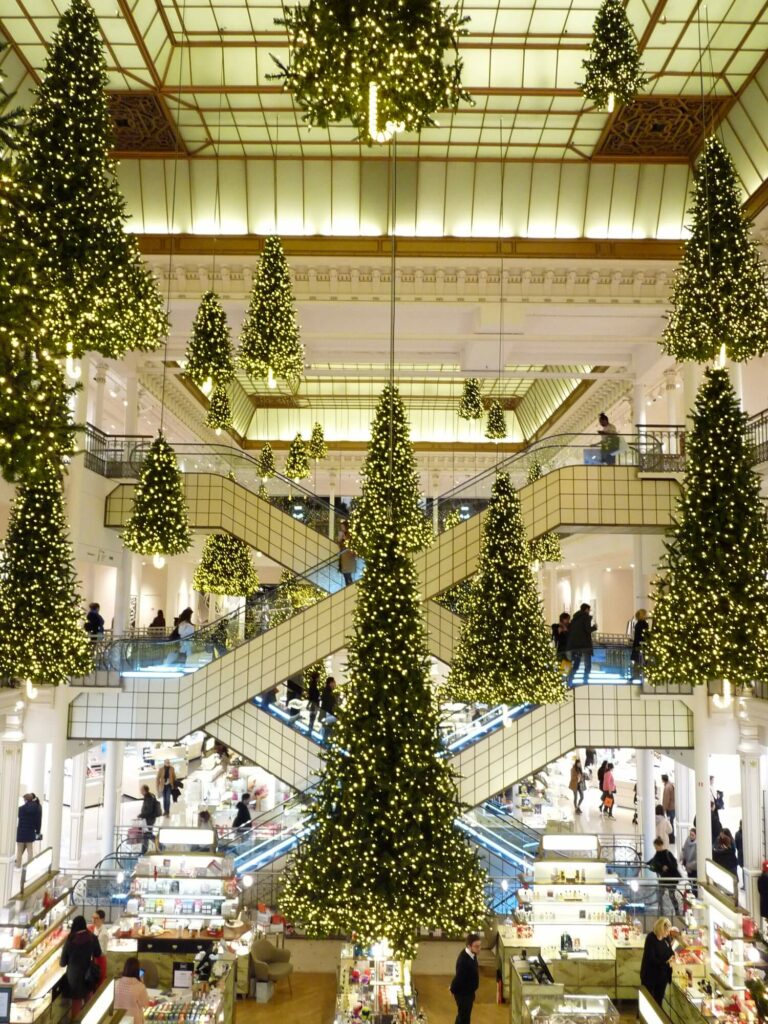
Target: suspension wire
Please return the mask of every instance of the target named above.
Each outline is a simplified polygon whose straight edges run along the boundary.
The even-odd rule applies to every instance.
[[[704,78],[704,52],[702,39],[701,8],[698,9],[697,16],[697,32],[698,36],[700,91],[702,110],[702,122],[706,133],[707,117]],[[706,225],[707,239],[708,268],[711,276],[713,269],[712,246],[711,242],[710,205],[710,186],[708,165],[704,164],[704,175],[703,173],[705,198],[707,213]],[[713,361],[717,359],[718,351],[713,351],[712,355]],[[709,49],[709,40],[706,47]]]
[[[175,127],[175,145],[173,166],[170,220],[170,229],[166,314],[169,324],[165,339],[163,361],[161,395],[160,426],[158,433],[163,434],[165,409],[165,400],[170,329],[171,291],[173,276],[173,269],[175,230],[175,217],[178,173],[181,145],[180,118],[183,77],[184,52],[183,47],[179,57],[179,75]],[[182,45],[186,34],[186,0],[182,0],[181,11],[181,29]],[[192,80],[191,48],[187,45],[190,85]]]
[[[216,291],[215,282],[218,235],[221,229],[221,203],[220,180],[220,159],[222,120],[222,106],[224,101],[225,81],[225,63],[223,33],[223,29],[220,29],[221,51],[220,94],[217,124],[217,135],[215,147],[215,181],[214,204],[214,231],[212,251],[211,278],[211,291]]]
[[[397,194],[397,132],[392,137],[390,145],[391,160],[390,191],[390,315],[389,364],[390,405],[389,424],[389,476],[390,496],[392,491],[394,472],[394,395],[395,371],[396,302],[396,216]],[[395,513],[392,508],[391,514]]]

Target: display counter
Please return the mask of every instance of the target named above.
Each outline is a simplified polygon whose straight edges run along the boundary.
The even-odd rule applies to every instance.
[[[524,1002],[529,999],[538,999],[542,993],[542,989],[546,989],[546,996],[564,996],[564,986],[556,984],[546,964],[541,957],[538,950],[529,948],[510,958],[509,969],[510,980],[508,1001],[510,1008],[510,1016],[511,1024],[520,1024]]]
[[[31,861],[26,868],[33,880],[26,887],[24,894],[18,894],[0,914],[0,983],[14,986],[10,1014],[10,1024],[58,1024],[67,1014],[68,1006],[58,999],[58,986],[65,972],[59,964],[62,945],[68,933],[70,920],[78,909],[69,904],[71,890],[65,877],[49,872],[51,850],[47,850]],[[35,878],[37,870],[44,872]]]
[[[619,1024],[619,1014],[610,999],[601,995],[558,995],[548,990],[544,990],[523,1000],[522,1024]]]
[[[362,1020],[368,1021],[372,1024],[387,1024],[395,1020],[400,1024],[426,1024],[425,1015],[416,1008],[416,999],[412,985],[410,961],[402,961],[389,958],[387,949],[381,947],[363,951],[352,947],[344,947],[341,953],[338,971],[337,997],[334,1024],[349,1024]]]

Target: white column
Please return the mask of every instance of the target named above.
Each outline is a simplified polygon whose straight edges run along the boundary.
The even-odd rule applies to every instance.
[[[63,805],[64,764],[66,757],[68,714],[68,702],[65,687],[57,687],[54,699],[53,732],[51,740],[51,766],[48,790],[48,805],[47,820],[44,830],[44,845],[52,848],[54,869],[60,867]]]
[[[43,804],[45,797],[45,775],[47,744],[43,742],[25,742],[23,747],[22,780],[24,791],[34,793]]]
[[[633,427],[643,426],[646,422],[646,390],[644,385],[635,382],[633,389],[632,410],[633,422]]]
[[[129,358],[126,373],[126,379],[125,434],[130,435],[136,435],[138,431],[138,379],[136,369],[135,353]]]
[[[6,715],[6,729],[0,742],[0,781],[2,788],[4,803],[0,812],[0,903],[5,904],[13,893],[13,878],[15,855],[15,842],[20,792],[22,751],[22,735],[20,729],[11,723],[10,717]]]
[[[79,862],[82,854],[87,770],[87,750],[71,758],[70,816],[69,860],[73,862]]]
[[[75,456],[71,461],[65,480],[65,490],[67,509],[70,526],[70,536],[77,556],[77,547],[81,538],[82,504],[85,468],[83,454]],[[82,389],[76,394],[74,417],[77,424],[86,424],[88,408],[88,395],[90,384],[90,358],[86,354],[80,361]],[[85,440],[83,433],[77,433],[76,438],[76,448],[82,452]],[[85,595],[87,600],[93,600],[92,595]]]
[[[740,406],[743,410],[744,405],[743,388],[743,364],[729,360],[727,365],[730,379],[735,391]]]
[[[102,362],[96,364],[94,378],[95,385],[91,418],[91,422],[97,429],[104,430],[104,407],[107,364]]]
[[[678,381],[677,370],[673,368],[664,372],[666,407],[666,422],[668,426],[673,426],[677,424],[678,420],[678,390],[677,385]]]
[[[695,812],[695,776],[692,770],[685,765],[676,761],[674,778],[676,810],[676,832],[681,835],[681,844],[685,839],[687,829],[691,826]]]
[[[638,820],[643,840],[643,854],[644,860],[648,860],[654,855],[653,840],[655,836],[655,807],[653,765],[653,751],[648,749],[636,749],[637,784]]]
[[[761,782],[761,768],[760,759],[762,749],[757,741],[757,731],[754,727],[748,731],[742,726],[739,747],[741,783],[741,813],[746,908],[755,920],[759,920],[759,897],[756,887],[756,881],[760,874],[763,857],[763,847],[761,831],[762,810],[761,806],[763,797]]]
[[[644,538],[642,534],[634,534],[633,539],[633,567],[634,610],[648,607],[648,599],[646,575]]]
[[[709,774],[709,739],[708,735],[709,719],[708,694],[705,686],[695,686],[693,697],[694,727],[694,767],[696,779],[696,797],[695,801],[697,838],[697,877],[703,881],[705,877],[705,862],[712,854],[711,805]]]
[[[125,745],[124,741],[108,741],[107,746],[104,782],[104,813],[103,817],[101,853],[102,857],[107,856],[115,850],[114,831],[119,822],[118,809],[121,803],[124,750]]]
[[[688,419],[694,404],[699,385],[703,375],[703,369],[697,364],[688,362],[683,365],[683,394],[684,416]]]

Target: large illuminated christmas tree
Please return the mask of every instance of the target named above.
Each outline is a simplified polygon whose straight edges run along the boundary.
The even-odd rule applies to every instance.
[[[396,442],[409,448],[391,462],[372,444],[366,462],[367,512],[373,516],[366,531],[366,567],[358,588],[353,635],[348,641],[348,685],[310,813],[311,828],[287,872],[282,908],[315,936],[355,933],[363,943],[387,939],[397,957],[413,957],[420,928],[438,928],[455,937],[479,925],[484,916],[484,878],[475,856],[453,823],[461,811],[455,774],[441,747],[417,577],[411,556],[417,532],[398,529],[399,506],[373,507],[376,494],[402,500],[410,509],[418,506],[414,479],[410,479],[410,494],[385,479],[414,457],[407,435]],[[373,430],[381,429],[393,395],[387,393],[380,404]]]
[[[239,361],[248,374],[256,378],[266,378],[272,384],[276,378],[285,379],[291,386],[297,386],[303,374],[304,366],[304,351],[297,325],[292,284],[289,269],[280,238],[276,236],[268,236],[264,241],[264,248],[255,278],[240,337]]]
[[[2,565],[0,569],[0,678],[21,681],[28,679],[35,685],[63,685],[73,676],[85,675],[93,669],[92,645],[83,627],[83,618],[63,505],[61,473],[51,461],[36,474],[35,481],[20,484],[13,503],[6,539],[2,547]]]
[[[194,573],[192,583],[193,589],[201,593],[248,597],[259,588],[259,578],[252,559],[251,550],[246,542],[230,534],[212,534],[206,540],[200,561]]]
[[[518,496],[507,473],[500,473],[496,479],[485,515],[478,566],[465,607],[466,617],[441,699],[493,705],[531,702],[539,704],[557,703],[564,699],[565,693],[549,631],[544,619],[530,559],[530,552]]]
[[[147,452],[134,493],[133,507],[121,536],[125,548],[141,554],[155,556],[174,555],[187,551],[191,545],[191,534],[188,518],[188,508],[184,497],[181,476],[173,449],[161,431]]]
[[[413,553],[431,544],[433,537],[432,525],[425,515],[420,502],[418,476],[404,403],[395,385],[387,385],[381,394],[371,429],[371,439],[362,472],[361,496],[356,500],[350,519],[350,547],[365,560],[375,552],[383,536],[394,530],[403,551]]]
[[[193,323],[192,336],[187,347],[184,374],[199,387],[207,390],[228,384],[234,378],[234,362],[230,331],[226,314],[216,293],[209,290],[203,295]]]
[[[16,221],[15,233],[38,254],[40,299],[45,306],[49,347],[55,356],[76,356],[93,349],[109,357],[118,357],[130,349],[152,350],[159,346],[167,331],[166,315],[154,279],[141,259],[136,236],[126,231],[127,217],[125,203],[117,185],[115,164],[109,153],[114,148],[113,128],[106,97],[107,70],[97,19],[87,0],[74,0],[60,19],[33,107],[28,111],[18,150],[14,175],[24,195],[25,214]]]
[[[768,517],[760,492],[760,478],[751,467],[751,450],[746,434],[746,422],[725,369],[708,369],[699,391],[693,411],[693,428],[687,435],[687,472],[656,589],[652,629],[646,642],[647,663],[646,676],[653,683],[705,684],[710,680],[727,680],[734,686],[749,687],[754,681],[768,683]]]
[[[768,351],[768,281],[766,263],[760,256],[756,240],[751,235],[751,225],[742,208],[742,194],[730,155],[718,139],[710,136],[695,170],[690,231],[676,276],[671,300],[673,307],[661,341],[665,351],[679,361],[709,362],[718,356],[723,346],[728,357],[736,361],[744,361]]]
[[[603,0],[593,25],[593,37],[589,47],[589,57],[583,62],[585,80],[581,85],[585,97],[592,101],[598,109],[613,111],[615,102],[628,103],[633,100],[637,92],[642,90],[646,82],[637,41],[622,0]]]

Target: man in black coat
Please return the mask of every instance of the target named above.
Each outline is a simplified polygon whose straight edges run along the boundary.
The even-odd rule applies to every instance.
[[[592,623],[590,604],[582,603],[578,612],[573,615],[567,635],[566,648],[571,661],[571,668],[567,681],[569,686],[573,685],[575,676],[583,657],[584,669],[583,683],[588,684],[591,667],[593,650],[592,633],[597,630],[597,626]]]
[[[450,985],[450,990],[454,997],[457,1007],[457,1015],[454,1024],[470,1024],[471,1014],[476,992],[479,985],[479,968],[477,959],[481,946],[481,939],[478,933],[470,933],[467,937],[466,947],[462,950],[457,959],[455,974]]]

